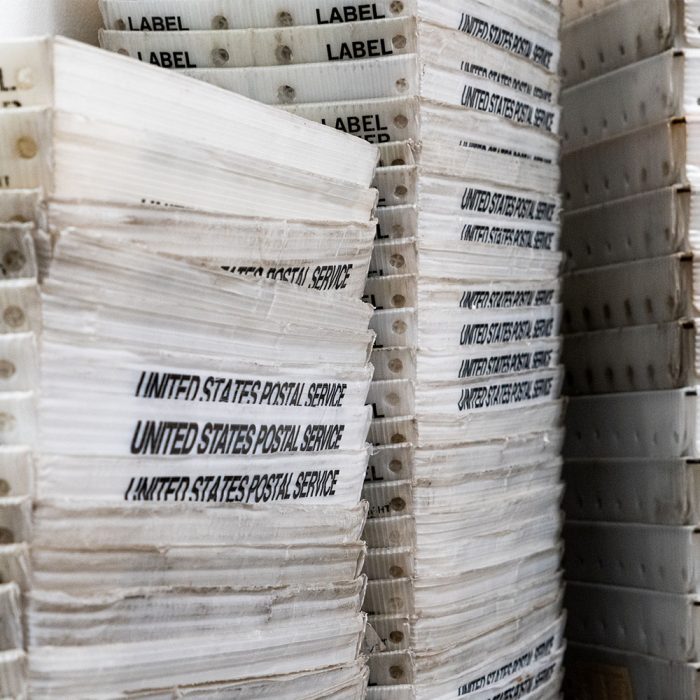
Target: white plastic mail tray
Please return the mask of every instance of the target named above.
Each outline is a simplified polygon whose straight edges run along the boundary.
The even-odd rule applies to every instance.
[[[567,486],[562,506],[570,520],[643,523],[658,525],[700,525],[700,463],[693,460],[660,458],[656,459],[634,458],[630,459],[579,459],[566,461],[564,465],[564,479]]]
[[[570,399],[567,414],[567,426],[564,454],[567,458],[607,459],[612,458],[632,458],[665,459],[677,457],[691,457],[698,454],[699,427],[697,423],[697,394],[689,389],[676,391],[637,392],[578,397]]]
[[[565,255],[566,270],[570,272],[624,262],[667,256],[691,250],[692,231],[700,228],[695,220],[697,210],[696,201],[697,195],[693,194],[686,188],[671,186],[564,213],[562,220],[562,234],[561,247]]]
[[[575,642],[597,645],[609,645],[622,650],[644,654],[680,662],[697,662],[700,649],[700,600],[695,596],[690,596],[595,584],[570,583],[566,587],[565,606],[568,611],[567,638]]]
[[[564,558],[565,575],[568,580],[606,584],[682,594],[700,594],[700,534],[696,527],[664,526],[622,523],[584,522],[568,520],[564,528],[565,553]]]
[[[694,321],[681,320],[669,323],[622,327],[567,335],[564,340],[564,359],[566,367],[565,395],[575,395],[677,389],[699,383],[695,351],[697,340],[697,329]]]

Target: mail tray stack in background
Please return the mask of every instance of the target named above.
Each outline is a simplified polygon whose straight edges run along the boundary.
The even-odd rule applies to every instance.
[[[360,610],[365,592],[362,488],[368,460],[371,308],[361,300],[375,232],[373,179],[378,153],[373,146],[208,85],[66,40],[37,39],[1,43],[0,210],[2,214],[2,447],[0,451],[1,604],[0,695],[19,698],[172,697],[364,698],[369,672],[362,650],[367,615]]]
[[[699,69],[700,23],[698,3],[661,0],[566,3],[563,36],[563,189],[566,200],[563,237],[568,269],[564,284],[566,341],[567,390],[572,396],[567,423],[565,529],[570,684],[571,697],[609,696],[695,698],[698,694],[698,527],[700,519],[698,508],[697,347],[698,286],[695,256],[698,251],[697,167],[700,162]]]
[[[209,2],[103,0],[102,46],[140,60],[175,69],[379,144],[382,159],[374,182],[379,191],[377,239],[364,295],[376,309],[371,324],[377,334],[370,401],[374,414],[370,435],[375,447],[363,492],[371,511],[364,535],[369,548],[365,570],[369,579],[365,608],[371,618],[370,698],[483,698],[505,693],[536,697],[556,697],[561,679],[562,626],[559,566],[560,503],[559,230],[558,109],[559,9],[555,1],[481,3],[475,0],[348,2]]]

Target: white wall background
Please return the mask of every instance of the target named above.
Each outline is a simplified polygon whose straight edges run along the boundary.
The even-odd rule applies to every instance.
[[[97,0],[0,0],[0,38],[28,36],[46,34],[59,34],[93,44],[97,44],[97,31],[101,24],[101,19],[97,5]]]

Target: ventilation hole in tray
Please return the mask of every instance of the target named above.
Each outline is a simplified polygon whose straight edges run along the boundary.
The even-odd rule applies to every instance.
[[[388,604],[390,609],[396,612],[402,611],[404,608],[404,600],[400,597],[396,596],[389,599]]]
[[[390,266],[397,270],[399,270],[405,267],[405,257],[399,253],[395,253],[390,256],[389,262]]]
[[[22,309],[14,305],[6,308],[3,313],[3,319],[6,325],[11,328],[18,328],[25,322],[25,315]]]
[[[399,460],[394,459],[396,460],[392,460],[389,464],[389,469],[394,473],[398,473],[402,471],[403,467],[403,463]]]
[[[398,394],[393,392],[386,395],[385,399],[387,404],[395,407],[400,404],[400,398]]]
[[[26,262],[26,258],[22,252],[16,249],[14,249],[6,252],[3,258],[3,265],[7,271],[13,272],[17,272],[25,266]]]
[[[221,67],[225,66],[228,62],[230,58],[229,52],[224,48],[217,48],[212,51],[212,60],[213,64],[217,67]]]
[[[403,369],[403,363],[401,359],[397,358],[392,358],[388,363],[388,367],[391,372],[395,374],[401,373]]]
[[[392,330],[395,334],[400,335],[404,335],[406,332],[408,327],[405,321],[397,320],[392,323]]]
[[[281,85],[278,90],[278,97],[281,103],[289,103],[293,101],[296,96],[296,92],[294,88],[288,85]]]
[[[406,503],[404,499],[399,497],[395,497],[390,501],[390,506],[393,511],[400,512],[404,511],[406,507]]]
[[[291,48],[287,45],[281,45],[277,47],[275,53],[276,59],[279,64],[290,64],[293,59],[293,53]]]

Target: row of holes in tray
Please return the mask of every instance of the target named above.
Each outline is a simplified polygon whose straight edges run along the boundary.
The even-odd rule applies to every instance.
[[[289,27],[296,26],[293,15],[290,11],[282,10],[277,13],[276,18],[276,26],[281,27]],[[231,24],[226,16],[221,14],[216,14],[211,21],[211,30],[228,30]],[[391,14],[398,15],[404,11],[405,7],[402,0],[393,0],[390,5],[389,9]],[[116,31],[123,31],[127,29],[127,23],[122,19],[117,19],[113,26]]]
[[[214,67],[226,67],[230,60],[230,53],[225,47],[218,47],[211,50],[211,61]],[[292,63],[294,59],[293,50],[287,45],[280,45],[275,50],[275,57],[279,65],[287,65]],[[397,35],[392,38],[392,46],[398,50],[405,48],[407,44],[407,38],[403,35]],[[128,56],[131,55],[127,49],[123,47],[117,50],[117,53]]]

